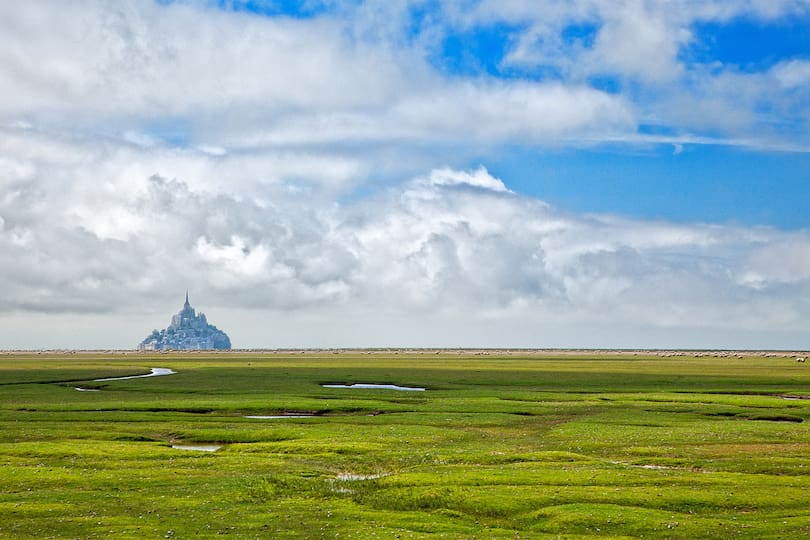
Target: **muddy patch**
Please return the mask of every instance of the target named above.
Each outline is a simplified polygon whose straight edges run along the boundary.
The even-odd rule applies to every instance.
[[[782,422],[797,423],[804,423],[804,418],[796,416],[784,415],[771,415],[769,416],[758,416],[749,418],[750,420],[757,421]]]
[[[785,422],[794,423],[801,423],[805,421],[803,417],[784,414],[769,415],[767,414],[758,414],[758,415],[734,412],[718,412],[716,413],[706,413],[704,416],[716,418],[727,418],[732,420],[755,421]]]
[[[354,481],[359,481],[372,480],[379,479],[384,477],[389,476],[389,473],[365,474],[351,473],[340,473],[336,476],[336,480],[349,482]]]
[[[250,419],[264,420],[281,419],[310,418],[315,417],[315,415],[309,414],[288,414],[286,415],[246,415],[242,417]]]
[[[663,471],[678,471],[694,473],[704,473],[708,472],[696,467],[686,467],[665,465],[649,464],[636,464],[618,461],[609,461],[613,464],[637,469]]]

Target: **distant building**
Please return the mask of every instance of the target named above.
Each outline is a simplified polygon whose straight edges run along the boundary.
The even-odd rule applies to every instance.
[[[155,330],[137,346],[139,350],[231,350],[231,341],[226,333],[209,324],[203,313],[197,314],[189,302],[187,291],[184,305],[181,311],[172,316],[170,325],[164,330]]]

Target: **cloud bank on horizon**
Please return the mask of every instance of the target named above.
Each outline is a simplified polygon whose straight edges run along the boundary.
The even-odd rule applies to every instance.
[[[200,292],[198,306],[231,335],[235,346],[373,346],[810,347],[810,232],[806,220],[787,228],[779,220],[752,223],[741,213],[726,220],[693,219],[671,207],[666,219],[652,219],[642,211],[590,211],[553,205],[523,182],[494,173],[505,156],[560,152],[600,168],[600,154],[684,156],[695,148],[736,147],[742,156],[805,164],[810,153],[810,36],[810,2],[801,0],[739,1],[416,1],[208,2],[42,1],[0,6],[0,275],[0,347],[131,347],[152,327],[162,326],[185,288]],[[810,177],[776,167],[764,198],[779,198],[782,179],[810,196]],[[596,174],[581,197],[598,198],[612,186]],[[745,36],[783,36],[753,50]],[[749,188],[729,182],[719,191]]]

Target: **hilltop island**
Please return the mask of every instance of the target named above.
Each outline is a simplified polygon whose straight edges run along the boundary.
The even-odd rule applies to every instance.
[[[169,326],[163,330],[155,330],[137,346],[139,350],[231,350],[231,343],[227,334],[213,325],[208,324],[206,317],[203,313],[197,314],[190,304],[187,291],[184,305],[181,311],[174,315]]]

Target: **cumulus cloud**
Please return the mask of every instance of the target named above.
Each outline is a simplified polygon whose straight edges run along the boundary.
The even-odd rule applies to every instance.
[[[607,18],[597,33],[592,51],[585,56],[587,62],[591,63],[590,71],[600,73],[616,73],[654,82],[670,82],[679,76],[682,68],[677,57],[682,46],[690,41],[692,35],[687,29],[671,24],[665,13],[652,11],[642,2],[628,2],[620,5],[605,14]]]
[[[431,186],[468,186],[490,190],[498,192],[505,192],[509,191],[501,180],[495,178],[482,166],[474,171],[458,171],[448,168],[438,169],[431,171],[429,175],[421,180],[422,183]]]
[[[44,0],[0,8],[0,121],[119,138],[143,147],[167,142],[196,148],[215,157],[234,151],[271,147],[308,148],[335,145],[407,145],[413,149],[428,141],[450,147],[461,144],[577,144],[636,139],[640,122],[658,124],[678,134],[707,135],[714,141],[769,146],[789,140],[795,145],[808,145],[806,123],[796,130],[796,109],[807,108],[807,92],[796,91],[806,77],[802,59],[788,59],[768,73],[739,73],[738,66],[688,62],[684,50],[700,40],[693,25],[704,22],[726,23],[742,16],[766,21],[792,14],[808,14],[805,1],[619,2],[596,0],[528,2],[524,0],[445,2],[413,32],[413,2],[366,2],[330,5],[320,16],[298,18],[256,16],[242,9],[219,9],[205,2],[50,2]],[[446,77],[429,62],[445,36],[457,29],[483,28],[502,23],[515,27],[502,62],[504,67],[526,67],[526,78]],[[594,76],[623,81],[618,91],[605,91],[590,84]],[[558,75],[538,78],[530,74],[538,66]]]
[[[235,147],[324,145],[347,142],[421,141],[434,139],[455,143],[472,135],[485,142],[542,141],[584,134],[595,139],[608,132],[635,128],[634,109],[626,100],[580,85],[482,81],[454,81],[443,78],[415,51],[393,48],[382,42],[351,38],[346,22],[334,17],[299,19],[258,17],[245,13],[203,8],[199,4],[123,2],[113,4],[32,2],[15,8],[0,6],[0,92],[6,97],[0,105],[0,113],[11,119],[22,117],[43,125],[100,131],[100,121],[124,124],[123,139],[146,148],[161,138],[191,137],[203,151],[217,155]]]
[[[484,167],[458,167],[506,146],[543,147],[643,140],[640,123],[658,123],[677,135],[657,141],[675,144],[745,140],[749,145],[784,144],[786,117],[796,146],[806,143],[806,61],[792,58],[756,74],[730,66],[687,66],[679,52],[695,39],[694,21],[727,21],[742,15],[766,19],[806,10],[806,1],[685,2],[610,2],[599,0],[530,2],[514,0],[442,3],[434,21],[408,31],[411,2],[324,3],[325,12],[309,17],[266,17],[205,2],[41,2],[0,5],[0,278],[0,346],[131,346],[143,337],[128,322],[154,320],[157,327],[176,305],[172,291],[205,291],[206,310],[227,313],[236,345],[644,345],[661,344],[681,330],[739,333],[740,329],[798,334],[809,313],[808,234],[763,228],[644,221],[619,216],[570,214],[516,192]],[[431,64],[431,53],[449,30],[485,26],[497,21],[517,28],[502,62],[514,66],[552,65],[557,77],[505,77],[447,74]],[[630,84],[615,91],[601,90],[590,82],[596,76],[614,77]],[[563,31],[580,24],[584,36],[566,41]],[[104,328],[111,341],[96,343],[96,328]],[[655,101],[647,97],[651,88],[668,88]],[[51,320],[57,328],[37,334]],[[650,334],[650,342],[626,341]],[[588,328],[593,339],[575,335]]]
[[[691,47],[703,48],[705,36],[698,32],[701,24],[729,25],[741,20],[756,21],[761,25],[773,24],[788,16],[808,17],[810,8],[804,0],[760,1],[644,1],[583,0],[571,1],[482,0],[473,2],[453,2],[445,9],[452,27],[466,30],[504,24],[511,28],[511,42],[502,60],[502,68],[524,70],[528,73],[541,72],[565,81],[607,80],[632,103],[640,121],[674,133],[673,142],[685,134],[704,135],[713,143],[808,151],[809,146],[806,83],[806,58],[787,59],[772,67],[765,65],[758,70],[714,59],[702,61],[691,54]],[[633,130],[625,130],[623,140],[636,140]]]
[[[794,301],[810,289],[807,267],[810,238],[805,232],[786,233],[771,229],[643,221],[607,215],[579,215],[562,212],[537,199],[516,194],[483,167],[470,170],[438,168],[371,196],[337,203],[321,191],[290,190],[284,181],[226,189],[220,160],[230,158],[185,151],[165,157],[165,150],[112,143],[102,151],[84,147],[80,141],[53,139],[31,130],[3,134],[0,144],[16,157],[3,159],[3,197],[0,201],[0,249],[5,254],[0,276],[5,284],[0,316],[55,313],[105,314],[113,320],[164,314],[174,307],[171,291],[204,291],[210,305],[248,319],[286,312],[293,314],[276,330],[289,333],[302,320],[352,315],[354,333],[317,344],[369,343],[366,328],[381,316],[410,318],[399,335],[390,328],[384,333],[398,344],[447,344],[440,341],[412,340],[412,332],[423,332],[415,321],[441,320],[478,327],[490,320],[492,344],[507,325],[513,343],[543,345],[525,324],[628,325],[663,329],[695,326],[724,329],[800,327],[810,308]],[[243,336],[243,346],[277,345],[279,337]],[[240,177],[250,177],[251,160],[244,161]]]

